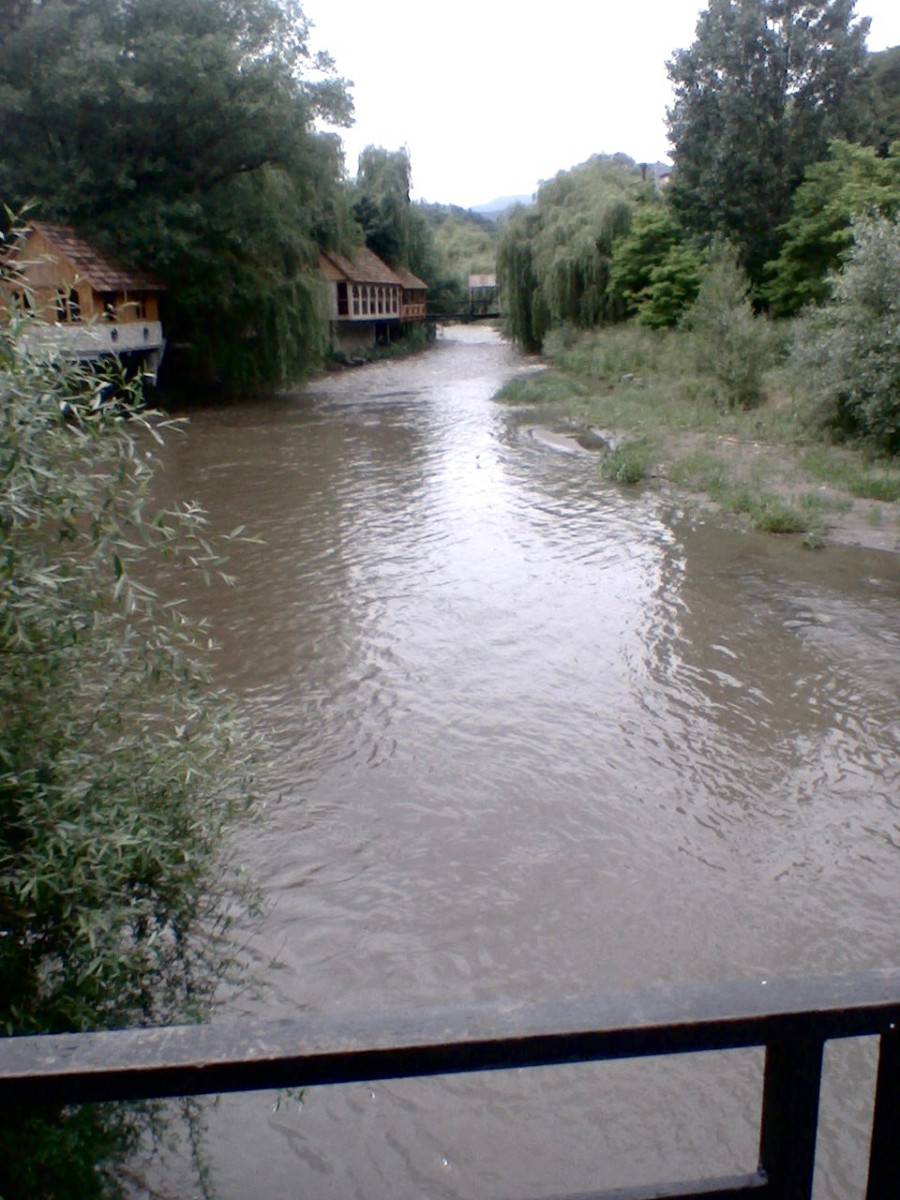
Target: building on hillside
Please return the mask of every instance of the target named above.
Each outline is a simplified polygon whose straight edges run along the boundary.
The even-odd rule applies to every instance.
[[[36,220],[27,225],[24,237],[6,255],[0,271],[0,303],[8,309],[14,305],[23,317],[21,339],[26,349],[54,350],[77,359],[91,359],[114,354],[155,382],[165,345],[159,314],[159,295],[165,288],[143,272],[128,270],[78,236],[69,226]]]
[[[658,161],[652,164],[643,163],[639,164],[643,183],[651,182],[658,193],[670,183],[672,175],[672,168],[669,164]]]
[[[427,285],[409,272],[393,270],[368,248],[363,247],[355,250],[350,258],[333,251],[321,251],[319,257],[319,269],[327,284],[327,314],[330,322],[333,348],[345,354],[365,351],[379,342],[389,342],[408,322],[424,320]]]

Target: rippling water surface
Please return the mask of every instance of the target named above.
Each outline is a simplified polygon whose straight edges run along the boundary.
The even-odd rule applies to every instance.
[[[242,838],[239,851],[264,886],[271,910],[250,944],[265,995],[233,999],[232,1015],[388,1009],[505,998],[538,999],[655,984],[801,975],[898,964],[900,577],[893,557],[834,549],[808,555],[790,543],[695,522],[654,493],[625,493],[600,481],[596,457],[550,447],[530,432],[537,416],[496,406],[491,395],[525,364],[491,332],[459,328],[422,357],[335,375],[289,398],[194,414],[188,434],[167,446],[165,488],[202,501],[220,531],[244,522],[265,544],[240,548],[233,563],[239,585],[203,598],[223,647],[220,676],[246,698],[269,731],[274,781],[265,820]],[[258,1096],[226,1100],[212,1120],[213,1171],[222,1197],[479,1197],[540,1195],[755,1168],[759,1062],[754,1052],[721,1056],[308,1091],[301,1111]],[[872,1047],[854,1045],[829,1051],[817,1197],[844,1198],[862,1186]]]

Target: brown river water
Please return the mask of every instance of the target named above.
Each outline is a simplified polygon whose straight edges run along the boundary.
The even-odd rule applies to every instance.
[[[896,557],[838,548],[806,553],[794,541],[743,533],[694,516],[654,491],[625,492],[600,480],[596,456],[568,452],[533,434],[538,416],[493,403],[499,385],[528,366],[491,330],[450,328],[425,355],[338,374],[271,401],[193,412],[187,434],[167,442],[163,491],[202,502],[219,532],[243,523],[265,543],[238,547],[231,565],[240,582],[201,597],[222,647],[217,669],[268,731],[272,780],[263,819],[235,847],[265,889],[269,912],[251,932],[248,952],[263,990],[232,997],[223,1018],[392,1010],[496,1000],[540,1000],[666,983],[761,979],[900,965],[900,771],[900,571]],[[299,1107],[261,1094],[223,1100],[210,1119],[211,1171],[221,1197],[406,1198],[536,1196],[755,1169],[760,1056],[748,1052],[310,1090]],[[828,1049],[816,1197],[842,1200],[863,1188],[874,1048],[853,1042]]]

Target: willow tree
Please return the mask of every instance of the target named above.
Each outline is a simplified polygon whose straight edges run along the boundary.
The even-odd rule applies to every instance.
[[[526,353],[539,353],[549,325],[549,315],[535,268],[533,243],[541,225],[539,215],[529,210],[521,210],[511,217],[500,243],[497,262],[500,287],[507,313],[507,327],[510,335]]]
[[[12,207],[31,202],[36,214],[66,221],[131,264],[150,270],[167,286],[165,321],[170,339],[191,345],[198,365],[208,374],[252,379],[292,374],[316,348],[312,277],[317,243],[336,240],[347,221],[341,184],[342,162],[338,138],[317,132],[316,122],[347,123],[352,112],[346,90],[327,57],[310,51],[308,22],[295,0],[123,0],[113,5],[104,0],[35,0],[0,30],[0,199]]]
[[[622,310],[610,288],[614,245],[628,232],[635,203],[643,193],[640,171],[632,161],[624,156],[597,156],[541,185],[535,206],[510,218],[498,250],[498,273],[513,336],[525,347],[538,350],[549,327],[567,323],[584,329],[621,316]]]

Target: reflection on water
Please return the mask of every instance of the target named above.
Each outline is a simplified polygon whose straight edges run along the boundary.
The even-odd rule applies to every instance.
[[[236,998],[232,1010],[285,1016],[311,1009],[367,1010],[506,997],[541,998],[671,981],[736,979],[894,965],[900,960],[893,906],[900,868],[897,810],[899,576],[893,559],[838,549],[804,555],[792,544],[693,523],[654,494],[625,495],[601,482],[593,456],[563,453],[525,434],[536,416],[494,406],[493,392],[523,365],[492,332],[452,331],[425,357],[333,376],[290,398],[194,415],[188,435],[167,447],[165,488],[201,500],[223,532],[243,522],[265,542],[237,550],[238,587],[212,594],[221,677],[246,697],[270,732],[274,793],[263,826],[243,836],[238,850],[264,885],[272,907],[251,948],[268,988],[263,999]],[[262,1097],[227,1100],[215,1122],[214,1163],[223,1196],[492,1196],[574,1190],[754,1167],[758,1060],[745,1054],[710,1060],[539,1072],[310,1092],[302,1112],[272,1109]],[[847,1111],[845,1096],[817,1182],[819,1196],[845,1196],[861,1169],[864,1106]],[[861,1050],[834,1057],[835,1093],[852,1090],[868,1059]]]

